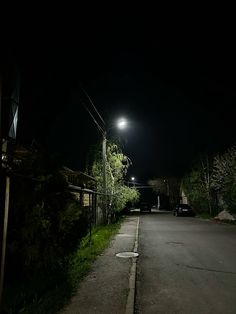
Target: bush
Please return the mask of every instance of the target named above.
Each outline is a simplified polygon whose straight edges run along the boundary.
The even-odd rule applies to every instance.
[[[224,195],[224,200],[225,202],[228,206],[228,210],[231,212],[236,213],[236,183],[235,183],[232,185],[227,187],[226,191]]]
[[[54,164],[52,156],[42,155],[33,155],[20,166],[13,170],[14,174],[11,179],[10,200],[8,235],[6,258],[6,274],[5,276],[6,290],[5,302],[8,302],[8,296],[12,297],[11,303],[14,300],[16,308],[23,306],[23,302],[31,302],[35,299],[35,295],[40,295],[55,285],[65,280],[66,256],[72,254],[77,247],[79,242],[87,232],[88,228],[88,217],[86,209],[81,207],[78,201],[68,190],[66,179],[60,173],[60,169],[56,161]]]
[[[217,192],[220,199],[220,205],[221,209],[227,209],[233,212],[236,212],[236,147],[232,147],[227,150],[224,154],[215,156],[214,161],[213,176],[213,187]]]
[[[37,274],[28,281],[21,282],[21,284],[17,283],[8,287],[7,292],[5,295],[5,304],[4,308],[7,313],[38,314],[54,313],[61,309],[65,303],[69,300],[72,294],[77,287],[81,279],[86,275],[97,255],[101,253],[106,248],[109,243],[111,238],[116,232],[120,226],[120,222],[116,224],[98,227],[94,228],[91,233],[91,238],[89,233],[85,236],[73,252],[64,258],[64,266],[60,273],[58,272],[46,272]]]

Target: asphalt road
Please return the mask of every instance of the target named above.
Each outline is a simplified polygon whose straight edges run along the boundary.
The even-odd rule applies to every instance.
[[[218,314],[236,313],[236,225],[218,224],[196,218],[184,217],[174,217],[173,215],[164,213],[140,214],[139,245],[139,255],[137,270],[136,309],[136,313],[174,314],[177,313],[185,314],[220,313]]]

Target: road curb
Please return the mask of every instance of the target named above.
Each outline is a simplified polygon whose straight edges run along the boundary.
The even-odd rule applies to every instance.
[[[127,299],[126,307],[126,311],[125,314],[133,314],[134,312],[135,303],[136,277],[137,261],[137,257],[133,258],[132,259],[132,264],[130,269],[129,286],[129,291]],[[133,251],[133,252],[137,253],[138,251],[138,242],[139,224],[139,216],[136,227],[136,231],[135,240]]]

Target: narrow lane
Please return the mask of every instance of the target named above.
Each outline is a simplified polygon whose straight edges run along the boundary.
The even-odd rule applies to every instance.
[[[137,276],[136,313],[154,313],[167,314],[179,313],[183,314],[220,313],[236,313],[236,226],[223,224],[217,224],[196,218],[182,217],[175,217],[170,214],[153,213],[140,215],[139,246],[139,252],[140,256],[138,261]]]

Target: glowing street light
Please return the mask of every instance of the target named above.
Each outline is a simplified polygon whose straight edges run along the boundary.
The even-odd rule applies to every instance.
[[[96,125],[97,129],[102,133],[102,139],[103,137],[102,144],[102,167],[103,185],[102,183],[103,188],[104,208],[103,213],[103,217],[105,223],[106,220],[106,210],[107,182],[106,172],[107,156],[107,135],[108,131],[115,127],[119,128],[120,129],[125,129],[127,125],[127,123],[126,119],[122,118],[117,121],[117,123],[109,128],[106,128],[106,126],[105,122],[95,106],[92,101],[87,92],[82,88],[81,88],[83,92],[86,96],[95,111],[99,118],[102,123],[102,126],[101,126],[90,111],[84,103],[85,110],[86,109]],[[0,159],[1,161],[1,157],[0,155]]]
[[[135,177],[131,177],[131,181],[133,182],[133,187],[135,187]]]
[[[107,186],[106,168],[107,160],[107,133],[110,129],[114,128],[112,127],[107,130],[103,130],[102,136],[103,134],[102,148],[102,152],[103,170],[103,187],[104,201],[104,206],[106,206],[105,204],[106,204]],[[125,129],[127,126],[127,120],[123,118],[121,118],[117,121],[116,126],[117,128],[121,129]],[[105,212],[106,214],[106,209]]]
[[[124,130],[127,126],[127,120],[124,118],[122,118],[118,120],[117,123],[117,127],[122,130],[123,128]]]

